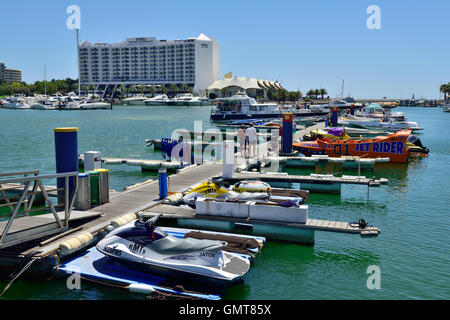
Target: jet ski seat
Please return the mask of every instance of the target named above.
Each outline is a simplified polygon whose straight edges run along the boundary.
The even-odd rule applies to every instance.
[[[219,250],[227,245],[227,243],[223,241],[209,240],[202,240],[191,238],[186,238],[182,239],[178,238],[168,235],[168,236],[153,242],[148,245],[147,246],[156,252],[163,255],[186,254],[193,252],[215,250]]]

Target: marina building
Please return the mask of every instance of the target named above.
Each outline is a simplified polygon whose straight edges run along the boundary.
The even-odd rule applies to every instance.
[[[78,48],[80,84],[89,86],[94,85],[100,91],[114,90],[121,85],[169,85],[174,84],[181,88],[184,84],[196,91],[202,91],[209,87],[212,83],[220,78],[220,46],[218,42],[201,33],[198,37],[184,40],[158,40],[154,37],[136,38],[129,38],[122,42],[114,43],[96,43],[92,44],[84,40]]]
[[[239,92],[244,92],[252,97],[262,97],[267,99],[267,95],[268,91],[272,91],[272,92],[284,89],[279,82],[272,81],[255,78],[241,77],[235,76],[233,77],[231,72],[227,73],[224,77],[225,78],[215,81],[207,88],[208,92],[214,92],[218,97],[231,96]]]
[[[22,80],[22,74],[20,70],[6,68],[5,64],[4,63],[0,63],[0,80],[3,82],[21,82]]]

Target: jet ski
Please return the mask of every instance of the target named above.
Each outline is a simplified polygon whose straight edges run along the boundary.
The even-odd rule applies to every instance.
[[[222,200],[229,201],[254,201],[261,202],[278,203],[286,201],[292,201],[300,205],[304,202],[304,198],[300,196],[288,196],[284,195],[279,192],[275,195],[272,195],[270,184],[260,181],[241,181],[231,186],[225,184],[221,178],[213,178],[190,190],[183,198],[184,203],[195,209],[195,201],[199,198]]]
[[[96,248],[102,253],[132,268],[179,279],[183,283],[202,283],[218,287],[227,287],[241,281],[243,276],[248,272],[250,265],[249,260],[230,252],[223,251],[222,248],[226,246],[228,242],[209,240],[202,240],[191,238],[180,239],[166,233],[154,225],[160,216],[158,214],[145,222],[140,219],[133,223],[115,229],[97,244]]]

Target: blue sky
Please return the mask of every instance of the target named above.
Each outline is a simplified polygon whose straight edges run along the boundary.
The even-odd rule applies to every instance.
[[[450,25],[450,2],[446,0],[420,1],[342,0],[290,1],[242,0],[212,1],[195,0],[187,1],[163,1],[141,0],[117,1],[54,0],[26,1],[2,1],[0,9],[0,62],[4,62],[8,67],[22,69],[24,82],[32,82],[42,79],[45,63],[47,67],[47,79],[77,77],[75,31],[66,29],[67,7],[74,4],[81,8],[81,21],[80,40],[86,39],[91,42],[117,42],[129,37],[154,36],[158,39],[184,39],[203,33],[219,41],[221,48],[221,76],[230,71],[235,75],[277,80],[288,90],[300,90],[305,93],[308,89],[324,87],[332,97],[340,93],[343,79],[345,96],[349,93],[356,98],[409,97],[414,93],[416,97],[439,98],[438,88],[441,82],[450,82],[450,43],[447,36]],[[366,25],[368,5],[379,5],[381,12],[381,30],[369,30]]]

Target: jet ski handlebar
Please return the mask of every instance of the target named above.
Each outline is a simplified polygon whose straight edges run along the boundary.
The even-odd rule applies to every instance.
[[[147,230],[152,230],[155,225],[157,221],[162,215],[161,213],[159,214],[158,214],[149,219],[145,222],[145,226]]]

